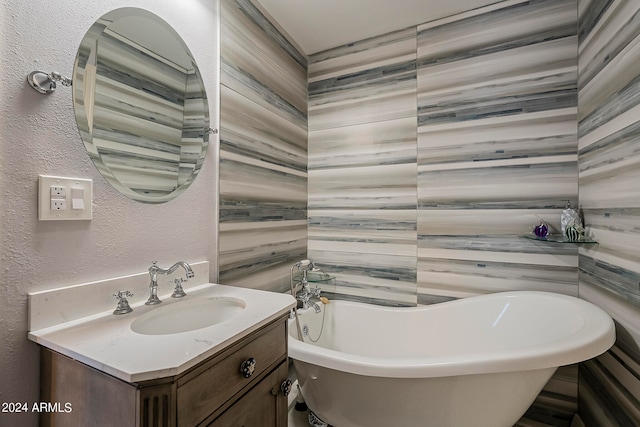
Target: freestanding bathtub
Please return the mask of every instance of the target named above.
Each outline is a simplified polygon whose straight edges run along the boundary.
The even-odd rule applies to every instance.
[[[322,306],[323,313],[299,309],[300,327],[307,332],[303,342],[299,340],[294,318],[289,321],[289,355],[293,361],[303,395],[310,409],[322,420],[335,427],[511,427],[518,421],[559,366],[580,362],[599,355],[611,347],[615,340],[615,328],[612,320],[603,310],[584,300],[554,293],[520,291],[483,295],[434,305],[411,308],[392,308],[345,301],[334,301]]]

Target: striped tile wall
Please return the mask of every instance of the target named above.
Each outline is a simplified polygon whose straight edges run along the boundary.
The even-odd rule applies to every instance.
[[[221,5],[221,73],[219,251],[219,283],[277,291],[289,289],[289,269],[291,264],[307,256],[307,59],[249,0],[222,0]]]
[[[518,237],[542,219],[558,230],[560,213],[567,200],[577,204],[577,67],[576,1],[510,1],[313,55],[309,65],[309,255],[328,265],[339,265],[344,254],[371,264],[362,271],[351,265],[335,268],[345,275],[340,293],[413,304],[414,298],[392,297],[392,293],[409,291],[411,286],[368,286],[368,267],[394,271],[395,264],[415,268],[419,303],[428,303],[493,291],[517,289],[553,290],[577,296],[577,248],[572,245],[539,244]],[[414,227],[417,234],[417,257],[412,246]],[[394,237],[375,235],[390,229]],[[411,109],[417,107],[417,127]],[[393,256],[384,260],[370,255]],[[413,257],[417,263],[414,267],[407,257]],[[416,218],[411,218],[416,205]]]
[[[576,0],[550,1],[509,1],[418,26],[418,273],[419,301],[427,303],[491,292],[522,289],[545,290],[577,295],[577,248],[573,245],[538,243],[520,237],[542,219],[558,230],[560,213],[567,200],[577,203],[577,69]]]
[[[600,244],[596,247],[579,249],[579,284],[580,296],[606,309],[616,321],[617,341],[613,348],[603,356],[579,366],[579,411],[586,426],[640,426],[640,131],[640,3],[618,0],[581,0],[579,4],[579,172],[580,202],[586,225]]]
[[[395,32],[313,55],[309,61],[309,257],[336,278],[335,283],[324,287],[325,294],[388,305],[416,305],[416,32],[413,28]]]

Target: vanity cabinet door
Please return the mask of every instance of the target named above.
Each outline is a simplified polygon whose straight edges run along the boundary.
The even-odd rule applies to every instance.
[[[280,389],[281,384],[287,379],[287,362],[283,362],[280,366],[265,378],[208,426],[211,427],[287,427],[287,419],[288,399]]]

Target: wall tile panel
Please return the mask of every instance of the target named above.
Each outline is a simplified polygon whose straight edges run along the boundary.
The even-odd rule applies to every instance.
[[[576,1],[517,2],[512,0],[418,26],[418,273],[419,301],[426,302],[504,290],[529,289],[548,290],[577,295],[577,250],[575,246],[539,244],[519,237],[542,220],[558,231],[560,212],[568,199],[577,204],[577,56]]]
[[[581,417],[588,426],[640,425],[640,329],[640,199],[640,95],[640,5],[636,2],[582,0],[579,5],[580,52],[579,61],[579,176],[580,202],[587,229],[600,244],[596,246],[580,248],[579,283],[580,296],[606,309],[616,322],[617,342],[609,352],[580,366],[579,383],[579,406]]]
[[[286,291],[289,287],[289,268],[294,262],[307,257],[307,82],[306,57],[297,50],[249,0],[224,0],[221,9],[221,122],[219,176],[219,236],[218,249],[219,267],[218,282],[274,291]]]
[[[309,58],[309,257],[336,277],[335,285],[324,286],[325,293],[331,296],[391,305],[416,305],[416,35],[413,27],[316,54]]]

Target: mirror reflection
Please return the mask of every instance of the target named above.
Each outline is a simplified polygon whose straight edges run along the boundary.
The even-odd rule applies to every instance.
[[[188,187],[196,177],[203,163],[211,131],[208,104],[204,84],[194,58],[180,36],[163,20],[150,12],[136,8],[123,8],[109,12],[96,21],[83,38],[76,57],[73,76],[73,101],[78,128],[88,154],[104,177],[118,190],[132,199],[149,203],[165,202],[174,198]]]

